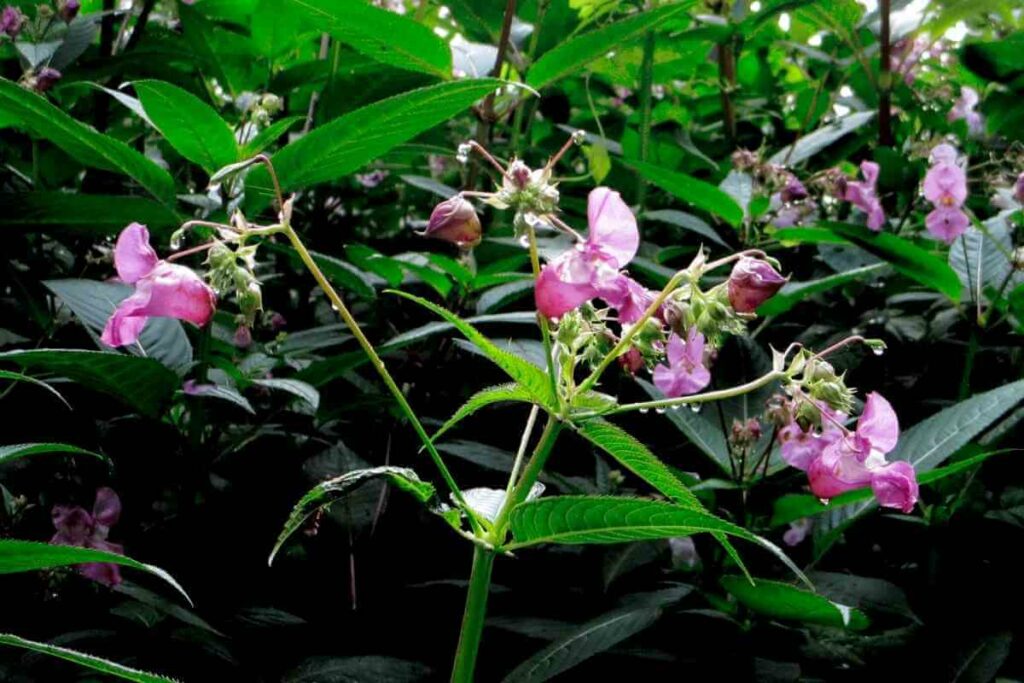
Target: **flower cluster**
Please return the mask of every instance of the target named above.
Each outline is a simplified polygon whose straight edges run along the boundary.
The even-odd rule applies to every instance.
[[[121,502],[116,492],[106,486],[97,490],[93,508],[91,513],[79,506],[69,506],[59,505],[52,507],[51,516],[56,532],[49,542],[52,544],[89,548],[123,555],[123,546],[106,540],[110,529],[118,520],[121,513]],[[119,584],[121,579],[118,565],[109,563],[86,563],[79,566],[79,573],[93,580],[111,586]]]
[[[886,216],[876,191],[877,182],[880,168],[877,163],[869,161],[863,161],[860,166],[864,181],[852,181],[843,176],[838,176],[836,180],[836,194],[838,199],[849,202],[858,208],[866,214],[866,226],[873,231],[880,231],[885,223]]]
[[[149,317],[168,317],[188,321],[199,326],[207,324],[215,312],[216,297],[214,291],[191,269],[159,259],[150,242],[148,230],[142,224],[132,223],[123,230],[119,236],[114,251],[114,263],[120,281],[135,286],[135,292],[120,302],[106,324],[100,340],[109,347],[118,347],[136,343]]]
[[[742,149],[732,154],[732,163],[736,170],[750,173],[757,186],[769,196],[769,206],[773,216],[770,223],[777,228],[791,227],[804,222],[816,213],[816,205],[806,187],[793,173],[782,165],[770,162],[763,162],[754,151]]]
[[[932,164],[925,177],[923,184],[925,198],[932,203],[934,208],[926,217],[926,228],[932,235],[948,244],[965,232],[970,222],[962,208],[968,194],[966,173],[958,163],[957,150],[948,144],[940,144],[933,149],[931,155]]]

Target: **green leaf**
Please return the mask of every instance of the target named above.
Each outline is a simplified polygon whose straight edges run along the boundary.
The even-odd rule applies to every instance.
[[[565,76],[579,73],[587,64],[604,56],[612,49],[616,49],[624,43],[637,37],[690,8],[695,2],[688,0],[641,13],[603,27],[568,39],[547,52],[530,67],[526,81],[530,86],[539,89]]]
[[[516,383],[509,383],[483,389],[472,396],[440,427],[430,439],[435,442],[444,434],[463,420],[485,407],[494,403],[514,401],[519,402],[532,403],[533,398],[531,393]]]
[[[876,275],[888,266],[884,263],[877,263],[853,269],[814,280],[787,283],[782,289],[758,308],[757,313],[762,316],[777,316],[789,311],[799,303],[814,295],[842,286],[851,282],[864,282],[868,276]]]
[[[280,534],[268,559],[268,565],[273,563],[274,558],[288,538],[305,523],[307,519],[317,511],[327,507],[360,485],[376,479],[384,479],[401,490],[412,495],[421,503],[427,503],[436,496],[436,489],[432,484],[422,481],[414,471],[408,468],[388,466],[354,470],[319,484],[304,495],[293,509]]]
[[[452,77],[452,53],[447,43],[427,26],[412,19],[366,3],[361,0],[284,0],[286,8],[295,8],[307,16],[319,31],[326,31],[335,39],[354,48],[363,54],[379,62],[448,79]]]
[[[665,209],[666,210],[646,211],[642,217],[649,220],[655,220],[671,224],[693,232],[729,250],[729,245],[716,233],[714,229],[705,222],[695,216],[677,210]]]
[[[158,199],[169,205],[174,201],[174,181],[166,171],[144,156],[120,141],[102,134],[75,119],[40,96],[23,88],[8,80],[0,78],[0,110],[39,137],[50,141],[80,163],[88,167],[120,173],[133,179]]]
[[[48,384],[35,378],[20,373],[4,370],[0,370],[0,380],[10,380],[16,382],[24,382],[38,386],[48,391],[61,401],[66,407],[70,409],[70,405],[58,391]]]
[[[430,679],[430,669],[421,663],[381,656],[336,657],[322,656],[306,658],[300,666],[284,675],[282,683],[355,683],[365,681],[372,681],[380,683],[419,683]]]
[[[190,388],[188,395],[197,398],[212,398],[227,402],[237,406],[241,408],[250,414],[255,415],[255,411],[249,401],[235,387],[223,384],[196,384]]]
[[[0,645],[17,647],[69,661],[81,667],[126,680],[138,683],[177,683],[174,679],[130,668],[120,664],[88,654],[46,643],[28,640],[12,634],[0,633]]]
[[[59,443],[25,443],[21,444],[5,445],[0,446],[0,466],[21,458],[40,454],[61,453],[88,455],[110,464],[109,459],[104,455],[71,445]]]
[[[89,280],[68,279],[64,280],[48,280],[43,283],[67,305],[78,318],[97,338],[118,304],[133,292],[133,287],[124,284]],[[170,318],[150,318],[140,335],[138,344],[126,347],[127,351],[137,356],[153,358],[181,375],[192,365],[193,349],[180,321]]]
[[[592,145],[587,145],[582,149],[588,161],[588,165],[589,171],[595,183],[601,184],[610,172],[612,167],[611,160],[607,148],[599,142]]]
[[[537,403],[550,409],[556,409],[558,401],[553,392],[548,374],[528,361],[498,347],[471,325],[445,309],[419,297],[396,290],[389,291],[415,302],[432,311],[454,326],[484,355],[506,372],[511,378],[529,392]]]
[[[806,578],[796,565],[774,544],[734,524],[703,511],[658,501],[619,497],[560,496],[539,499],[519,505],[511,512],[510,525],[515,541],[506,547],[510,550],[545,543],[569,544],[605,544],[686,536],[703,532],[735,536],[764,547],[790,568],[805,583]]]
[[[289,393],[298,398],[308,405],[311,410],[315,412],[319,408],[320,398],[319,391],[307,383],[296,379],[278,378],[269,378],[267,379],[254,379],[253,383],[260,386]]]
[[[1004,295],[1024,283],[1024,273],[1014,268],[1008,255],[1012,256],[1014,250],[1011,225],[1006,212],[984,221],[987,234],[973,225],[949,247],[948,263],[960,278],[964,292],[968,297],[983,300],[990,300],[989,290],[997,291],[1002,287]]]
[[[275,142],[297,124],[306,120],[306,116],[290,116],[276,121],[260,131],[248,142],[244,145],[240,155],[244,158],[250,158],[258,154]]]
[[[919,473],[926,472],[938,466],[1024,399],[1024,380],[1017,381],[977,395],[943,410],[915,425],[902,434],[894,451],[890,454],[889,459],[908,460]]]
[[[967,647],[955,654],[955,661],[952,665],[945,680],[955,683],[988,683],[995,680],[1004,663],[1011,653],[1013,641],[1013,634],[1007,631],[991,635],[982,635]]]
[[[372,104],[349,113],[317,128],[274,154],[272,160],[284,191],[288,192],[338,178],[353,172],[399,145],[468,109],[472,104],[498,87],[500,82],[493,79],[467,79],[413,90]],[[269,196],[270,182],[265,169],[257,168],[248,177],[247,186]]]
[[[211,173],[238,160],[239,153],[234,134],[228,125],[211,106],[191,93],[168,83],[152,80],[142,80],[132,84],[149,119],[172,147],[181,155]]]
[[[595,418],[574,426],[575,430],[586,439],[610,455],[622,465],[676,503],[684,507],[699,510],[704,509],[691,490],[680,481],[645,445],[616,425],[600,418]]]
[[[63,192],[43,192],[12,193],[5,196],[5,209],[0,215],[0,226],[32,231],[53,231],[62,230],[93,235],[97,237],[115,235],[131,222],[140,222],[157,234],[169,231],[182,223],[181,218],[167,206],[143,197],[98,195]]]
[[[644,607],[638,609],[616,610],[581,625],[538,652],[518,666],[504,679],[504,683],[536,683],[549,680],[586,660],[611,648],[652,625],[662,612],[656,607]]]
[[[777,164],[796,165],[814,156],[840,139],[866,125],[875,115],[875,111],[863,111],[849,114],[830,123],[802,137],[793,144],[782,149],[770,158],[770,162]]]
[[[852,630],[863,630],[871,624],[865,614],[857,609],[836,603],[814,593],[784,583],[759,579],[752,585],[746,578],[738,576],[725,576],[720,579],[721,586],[749,609],[773,618],[784,619],[844,628]]]
[[[691,205],[721,218],[734,227],[741,225],[744,217],[744,211],[731,196],[716,186],[688,175],[635,160],[624,162],[635,169],[646,179],[678,199]]]
[[[944,294],[956,303],[960,299],[961,283],[956,273],[945,261],[907,240],[890,233],[872,231],[863,227],[840,223],[824,222],[813,228],[788,228],[776,231],[773,235],[781,242],[852,243],[887,262],[898,272]]]
[[[191,605],[191,600],[185,591],[170,574],[156,566],[145,564],[124,555],[88,548],[10,539],[0,539],[0,575],[24,572],[89,563],[111,563],[147,572],[160,578],[169,584],[183,596]]]
[[[178,376],[156,360],[122,354],[80,350],[50,349],[17,350],[0,353],[0,361],[14,363],[26,369],[38,370],[69,378],[85,386],[117,398],[146,416],[157,417],[180,383]]]

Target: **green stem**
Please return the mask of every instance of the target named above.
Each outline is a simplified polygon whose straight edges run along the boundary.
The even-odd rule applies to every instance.
[[[532,456],[525,469],[511,496],[506,499],[503,506],[495,520],[491,534],[492,545],[499,546],[504,543],[508,518],[513,509],[524,502],[527,496],[543,470],[556,442],[558,436],[564,425],[556,416],[549,414],[547,422]]]
[[[640,78],[640,133],[639,158],[641,162],[647,162],[650,154],[650,143],[652,123],[652,102],[653,66],[655,47],[655,35],[653,29],[645,33]],[[643,176],[638,174],[637,197],[637,202],[641,215],[646,201],[647,185]]]
[[[966,353],[964,361],[964,365],[959,389],[958,400],[963,401],[970,395],[971,376],[973,371],[974,363],[979,346],[978,329],[972,325]]]
[[[430,455],[445,482],[460,506],[464,510],[471,525],[475,531],[479,529],[479,521],[464,499],[462,493],[422,424],[412,409],[403,393],[386,368],[384,363],[341,298],[322,271],[291,225],[285,222],[282,229],[304,264],[328,298],[365,353],[406,416]]]
[[[472,683],[475,666],[483,630],[492,572],[495,556],[494,552],[478,546],[474,546],[474,551],[472,569],[462,625],[451,678],[452,683]]]
[[[674,398],[662,399],[622,405],[600,415],[610,415],[636,411],[647,411],[651,409],[667,409],[686,405],[697,404],[740,396],[765,386],[776,380],[783,380],[787,378],[786,372],[773,371],[744,384],[729,388]]]
[[[538,319],[542,334],[543,345],[551,388],[553,396],[558,397],[558,386],[556,370],[553,360],[551,334],[549,322],[545,316],[538,312]],[[529,252],[532,271],[535,283],[539,277],[540,269],[539,253],[535,231],[533,227],[528,227]]]

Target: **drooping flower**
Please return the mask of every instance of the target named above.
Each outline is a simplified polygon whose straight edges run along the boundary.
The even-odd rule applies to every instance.
[[[214,291],[193,271],[187,267],[160,260],[150,244],[148,230],[142,224],[132,223],[123,230],[118,239],[114,252],[115,267],[121,282],[135,285],[135,292],[122,301],[108,320],[101,336],[101,341],[108,346],[117,347],[135,343],[149,317],[169,317],[190,322],[201,327],[211,319],[215,310],[216,297]]]
[[[482,228],[476,211],[472,204],[460,195],[455,195],[437,205],[432,211],[424,236],[444,240],[465,249],[478,245],[481,240],[482,234]]]
[[[117,494],[107,486],[97,489],[94,505],[91,514],[79,506],[67,506],[57,505],[52,508],[51,515],[56,532],[49,542],[53,544],[89,548],[123,555],[123,546],[106,540],[110,529],[119,519],[121,511],[121,503]],[[79,566],[79,573],[93,580],[111,586],[119,584],[121,579],[118,565],[109,563],[87,563]]]
[[[962,86],[960,95],[948,113],[947,120],[953,122],[961,119],[966,121],[969,134],[973,136],[981,136],[984,132],[984,120],[982,114],[976,111],[975,108],[979,102],[979,96],[976,90],[968,86]]]
[[[932,235],[949,244],[966,231],[970,222],[968,217],[961,209],[968,195],[966,174],[957,161],[957,150],[948,144],[941,144],[932,149],[931,157],[933,164],[925,176],[923,186],[925,198],[933,204],[934,208],[926,217],[926,227]]]
[[[639,233],[635,217],[617,192],[605,187],[598,187],[591,191],[588,200],[588,216],[589,232],[586,239],[548,263],[541,272],[536,285],[535,298],[538,311],[550,318],[557,318],[594,298],[601,297],[614,307],[618,301],[624,305],[636,302],[638,290],[618,272],[634,257],[639,247]]]
[[[710,372],[704,364],[705,337],[694,327],[690,327],[685,341],[675,333],[671,334],[666,345],[666,355],[667,365],[658,365],[653,372],[654,385],[664,393],[666,397],[673,398],[696,393],[708,385],[711,378]]]
[[[963,169],[953,163],[940,162],[930,168],[924,179],[924,194],[927,200],[938,206],[951,207],[958,207],[962,206],[967,197],[967,179]]]
[[[821,415],[820,426],[807,425],[806,429],[793,417],[778,430],[777,439],[780,445],[781,456],[789,465],[806,472],[813,462],[820,457],[826,447],[834,443],[843,435],[840,426],[845,418],[842,413],[838,413],[822,402],[816,402]]]
[[[0,33],[4,33],[12,39],[17,37],[21,30],[25,22],[25,18],[21,11],[17,6],[11,5],[6,5],[0,13]]]
[[[888,401],[879,394],[871,393],[868,397],[854,432],[846,434],[824,449],[820,457],[813,461],[807,471],[812,492],[820,498],[829,499],[844,492],[870,485],[880,505],[898,509],[906,513],[912,510],[918,498],[918,487],[913,467],[905,461],[887,462],[884,456],[895,448],[899,434],[898,418]]]
[[[780,191],[780,198],[783,202],[788,203],[799,201],[807,198],[809,194],[803,183],[795,175],[789,175],[786,183]]]
[[[929,233],[947,244],[951,244],[954,240],[966,231],[970,223],[969,219],[964,212],[955,207],[940,207],[936,208],[927,215],[925,221],[926,228]]]
[[[730,275],[727,285],[729,300],[734,310],[740,313],[754,313],[762,303],[773,296],[788,281],[780,274],[766,261],[745,256],[737,261]]]
[[[863,211],[867,216],[866,226],[873,231],[880,231],[885,222],[886,216],[876,193],[876,187],[879,171],[879,164],[869,161],[863,161],[860,166],[864,181],[854,181],[844,180],[841,184],[841,191],[840,198],[851,203]]]

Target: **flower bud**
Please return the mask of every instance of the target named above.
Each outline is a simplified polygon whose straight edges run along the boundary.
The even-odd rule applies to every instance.
[[[49,67],[44,67],[36,73],[33,83],[33,87],[37,92],[42,93],[51,89],[62,77],[62,73],[56,69]]]
[[[246,324],[240,324],[237,328],[233,336],[233,343],[237,348],[244,349],[250,347],[253,341],[251,330]]]
[[[785,185],[780,192],[780,197],[784,203],[788,203],[802,200],[808,198],[808,192],[805,186],[794,176],[790,175]]]
[[[618,357],[617,360],[623,370],[632,375],[634,375],[644,368],[645,364],[642,353],[636,347],[630,347],[626,352]]]
[[[18,7],[11,5],[5,6],[0,14],[0,33],[4,33],[12,39],[17,37],[21,30],[26,19]]]
[[[474,207],[460,195],[456,195],[436,205],[432,212],[424,236],[445,240],[463,248],[472,247],[478,244],[481,240],[482,230],[480,222]]]
[[[759,305],[771,297],[786,283],[787,279],[781,276],[768,262],[748,257],[742,257],[734,267],[728,281],[728,295],[730,303],[735,311],[741,313],[754,313]]]
[[[64,0],[59,5],[59,15],[62,20],[70,24],[78,14],[81,7],[80,0]]]
[[[750,150],[743,149],[739,149],[732,154],[731,160],[734,168],[739,171],[746,171],[751,169],[758,165],[759,161],[757,153]]]

